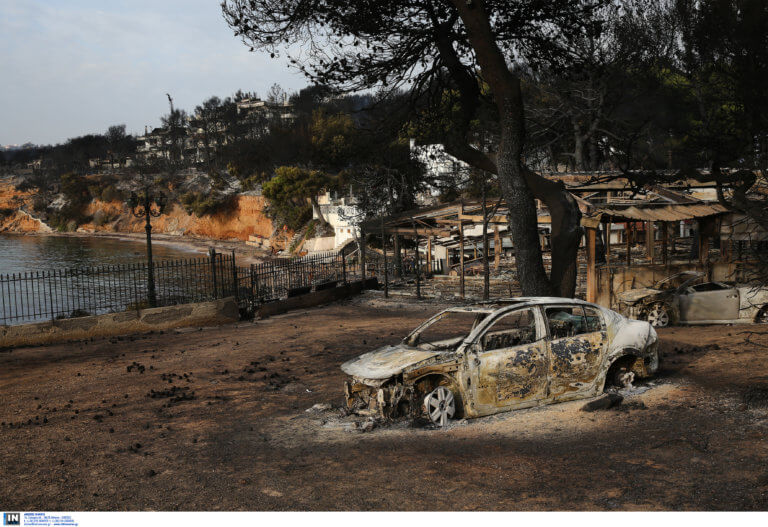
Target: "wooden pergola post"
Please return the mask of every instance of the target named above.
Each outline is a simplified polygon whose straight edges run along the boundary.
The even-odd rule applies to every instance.
[[[646,249],[647,257],[652,265],[654,261],[655,245],[655,226],[653,220],[646,221]]]
[[[499,232],[499,228],[497,224],[494,224],[494,268],[497,272],[500,266],[502,245],[501,238]]]
[[[361,278],[363,282],[363,289],[366,276],[366,250],[365,233],[361,225],[360,230],[360,237],[359,241],[361,274]]]
[[[426,256],[427,268],[427,273],[431,274],[432,270],[432,236],[431,234],[427,236]]]
[[[585,228],[586,234],[587,269],[587,283],[586,300],[589,302],[595,302],[597,298],[596,254],[596,228],[592,227]]]
[[[605,237],[605,261],[606,265],[610,265],[611,247],[611,239],[612,223],[609,217],[607,222],[603,223],[604,227]]]
[[[631,235],[632,223],[628,221],[625,224],[625,232],[626,254],[626,266],[630,268],[631,262],[631,240],[630,242]]]
[[[463,224],[461,219],[459,219],[458,230],[459,228],[459,240],[460,262],[459,276],[460,278],[460,296],[463,300],[465,297],[465,288],[464,265],[464,243]],[[463,206],[460,206],[459,212],[460,216],[463,212]]]
[[[414,225],[415,239],[414,255],[415,265],[415,269],[416,287],[417,299],[421,299],[420,262],[419,241],[418,230],[417,232]]]
[[[670,227],[669,222],[665,221],[661,223],[662,227],[662,263],[666,266],[669,262],[668,248],[669,240],[669,229]]]
[[[698,237],[699,259],[700,264],[704,266],[708,263],[709,253],[709,237],[702,234],[702,225],[700,219],[698,222],[698,228],[696,232]]]
[[[381,234],[382,242],[383,262],[384,268],[383,272],[384,276],[384,297],[388,298],[388,292],[389,287],[388,278],[388,264],[387,257],[386,238],[383,215],[382,214],[381,221]]]

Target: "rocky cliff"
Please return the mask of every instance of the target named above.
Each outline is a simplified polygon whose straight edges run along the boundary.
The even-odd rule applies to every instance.
[[[171,204],[164,214],[152,220],[153,232],[181,236],[193,236],[224,240],[247,240],[249,236],[256,235],[267,239],[272,238],[274,227],[271,221],[264,213],[266,201],[261,195],[241,194],[235,197],[233,204],[227,211],[200,217],[188,213],[178,204]],[[42,221],[30,215],[33,193],[18,191],[10,180],[2,180],[0,184],[0,232],[29,233],[51,232],[51,228]],[[140,218],[136,218],[127,211],[124,203],[118,201],[106,202],[96,199],[87,206],[86,214],[92,218],[91,222],[79,226],[78,232],[114,232],[119,233],[144,232],[144,221]]]

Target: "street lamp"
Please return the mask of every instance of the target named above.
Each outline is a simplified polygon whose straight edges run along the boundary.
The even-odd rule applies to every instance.
[[[145,226],[147,245],[148,273],[148,298],[150,307],[156,307],[157,302],[155,286],[151,242],[151,217],[156,217],[160,216],[167,202],[166,196],[161,193],[151,193],[149,186],[145,186],[141,193],[132,192],[127,204],[134,216],[138,218],[144,217],[146,221]]]

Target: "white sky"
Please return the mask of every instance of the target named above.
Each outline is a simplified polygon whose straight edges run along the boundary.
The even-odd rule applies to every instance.
[[[103,133],[112,124],[126,124],[129,133],[143,133],[145,125],[158,126],[161,115],[168,113],[167,91],[173,96],[175,106],[189,111],[213,94],[223,98],[238,90],[255,91],[263,98],[275,81],[289,92],[297,91],[308,83],[296,70],[288,70],[286,59],[270,59],[266,53],[250,53],[224,22],[218,0],[0,0],[0,145],[25,143],[52,144],[86,133]]]

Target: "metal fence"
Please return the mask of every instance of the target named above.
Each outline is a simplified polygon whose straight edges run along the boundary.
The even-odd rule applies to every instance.
[[[234,254],[223,254],[211,251],[208,258],[170,260],[153,263],[156,303],[157,307],[207,301],[219,298],[233,296],[244,313],[252,312],[260,304],[344,284],[360,278],[361,273],[356,253],[327,252],[299,258],[276,260],[248,266],[237,266]],[[150,307],[148,267],[146,263],[29,272],[0,275],[0,325],[16,324],[119,312]]]
[[[325,252],[299,258],[275,260],[259,264],[254,264],[249,267],[237,267],[238,280],[237,295],[241,306],[245,307],[300,295],[311,291],[335,287],[360,278],[360,268],[355,256],[338,252]]]
[[[38,271],[0,275],[0,324],[15,324],[118,312],[149,307],[148,274],[149,267],[146,263],[131,264]],[[160,306],[207,301],[212,299],[233,295],[235,264],[233,255],[213,254],[208,258],[182,259],[157,262],[153,264],[156,299],[156,306]]]

